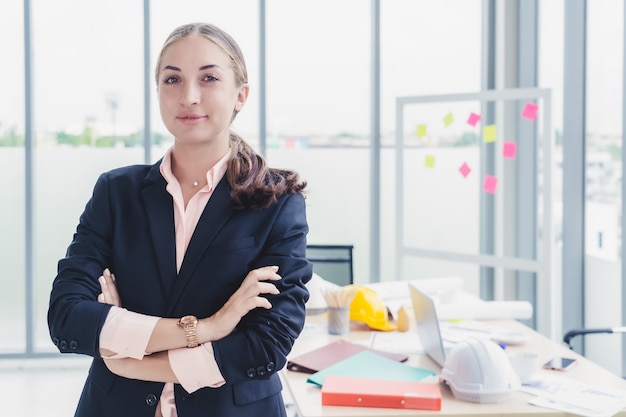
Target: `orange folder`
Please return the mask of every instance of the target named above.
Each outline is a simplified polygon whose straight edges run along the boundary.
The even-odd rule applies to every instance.
[[[407,381],[395,381],[334,375],[327,375],[321,389],[322,405],[352,406],[365,407],[394,408],[430,410],[441,410],[441,394],[439,384],[434,383]]]

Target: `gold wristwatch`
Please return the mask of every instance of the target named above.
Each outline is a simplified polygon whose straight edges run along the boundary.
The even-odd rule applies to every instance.
[[[178,325],[184,330],[187,342],[187,348],[193,348],[198,346],[196,327],[197,328],[198,321],[197,317],[192,315],[188,315],[179,319]]]

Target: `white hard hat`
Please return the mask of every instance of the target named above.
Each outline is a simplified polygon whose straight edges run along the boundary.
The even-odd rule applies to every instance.
[[[504,402],[510,399],[512,393],[520,389],[521,385],[519,377],[513,368],[503,349],[491,340],[479,338],[472,338],[457,343],[448,353],[442,370],[440,379],[448,385],[455,397],[463,400],[480,403]]]

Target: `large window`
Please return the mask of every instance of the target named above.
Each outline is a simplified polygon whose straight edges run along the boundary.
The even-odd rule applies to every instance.
[[[325,0],[308,1],[272,0],[267,7],[267,120],[268,160],[272,166],[296,169],[308,183],[307,212],[310,229],[308,239],[310,243],[325,244],[353,244],[355,257],[355,282],[369,282],[368,264],[369,245],[370,157],[369,149],[371,78],[370,3],[357,0],[341,1]]]
[[[395,230],[395,152],[390,146],[394,141],[397,97],[479,92],[481,88],[482,48],[482,2],[461,0],[441,2],[383,1],[381,5],[381,108],[383,142],[381,190],[381,229],[389,232]],[[415,107],[408,116],[413,123],[407,142],[413,146],[406,155],[409,175],[404,181],[415,185],[404,197],[412,220],[404,232],[413,244],[439,249],[445,248],[474,253],[479,250],[478,213],[480,189],[474,175],[464,178],[457,170],[466,160],[477,174],[480,157],[476,134],[480,132],[481,122],[474,126],[466,124],[470,111],[481,113],[475,102],[460,108],[443,104]],[[479,267],[468,264],[416,258],[405,279],[445,276],[460,276],[467,278],[468,290],[476,290]],[[382,235],[381,258],[383,280],[396,280],[394,234],[387,232]],[[418,126],[423,126],[427,132],[421,132]]]
[[[0,189],[2,193],[2,204],[0,204],[0,263],[4,271],[0,280],[0,352],[24,351],[26,330],[25,319],[25,260],[25,183],[24,179],[25,165],[24,130],[24,71],[23,14],[21,2],[9,2],[2,6],[0,17],[0,47],[3,65],[0,65],[0,79],[4,80],[0,100]]]
[[[585,327],[607,327],[623,325],[622,273],[623,262],[620,258],[622,239],[622,147],[623,64],[624,2],[619,0],[588,0],[587,5],[587,44],[586,139],[585,276]],[[585,351],[591,358],[619,375],[623,375],[620,363],[622,348],[619,338],[611,335],[598,335],[585,339]]]
[[[34,222],[35,344],[38,350],[52,350],[46,322],[47,305],[52,280],[55,275],[57,262],[64,254],[98,175],[102,172],[117,166],[143,162],[143,106],[142,11],[140,2],[127,2],[123,0],[89,3],[72,0],[34,0],[32,6],[33,47],[35,59],[33,72],[35,142],[34,155]]]

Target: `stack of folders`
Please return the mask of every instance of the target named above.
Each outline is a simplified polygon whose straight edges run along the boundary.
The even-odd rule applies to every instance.
[[[322,405],[331,405],[434,410],[441,410],[441,393],[437,382],[424,382],[435,375],[433,371],[414,367],[366,350],[349,357],[309,376],[307,381],[322,387]]]

